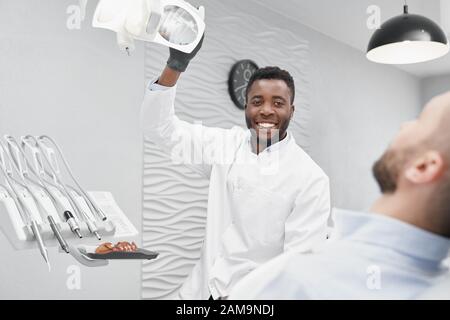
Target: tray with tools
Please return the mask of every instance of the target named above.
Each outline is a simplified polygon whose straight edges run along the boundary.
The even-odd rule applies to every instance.
[[[70,254],[77,260],[84,265],[91,267],[95,267],[108,265],[108,260],[152,260],[158,257],[160,253],[137,247],[133,241],[132,245],[127,242],[120,242],[114,246],[112,243],[107,242],[99,246],[78,245],[77,247],[70,246]]]
[[[105,260],[114,259],[123,259],[148,260],[155,259],[158,255],[158,253],[149,250],[138,248],[136,244],[133,242],[120,241],[115,245],[110,242],[106,242],[97,247],[84,247],[84,252],[82,253],[91,259],[101,259]]]
[[[113,259],[124,259],[147,260],[151,260],[157,258],[159,253],[152,251],[144,249],[137,249],[136,251],[132,251],[128,252],[126,251],[121,251],[105,253],[92,253],[86,252],[85,255],[92,259],[102,259],[106,260]]]

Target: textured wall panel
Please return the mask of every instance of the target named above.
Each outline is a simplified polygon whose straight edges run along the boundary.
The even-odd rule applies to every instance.
[[[200,121],[205,125],[229,128],[235,125],[245,126],[243,111],[236,108],[230,100],[227,89],[227,81],[228,73],[233,63],[241,59],[252,59],[260,66],[277,65],[290,71],[296,82],[296,112],[290,128],[298,143],[308,151],[308,131],[309,107],[307,99],[308,85],[308,43],[289,31],[271,27],[265,22],[247,13],[237,12],[225,2],[214,0],[206,4],[207,26],[207,36],[202,49],[180,81],[176,101],[176,113],[181,119],[193,122]],[[144,262],[142,268],[142,297],[146,299],[168,299],[175,298],[179,288],[199,257],[204,232],[208,187],[208,182],[184,167],[172,164],[169,158],[150,142],[144,139],[143,198],[143,246],[161,253],[157,260]],[[150,44],[146,48],[145,70],[147,81],[158,75],[167,57],[167,49]]]

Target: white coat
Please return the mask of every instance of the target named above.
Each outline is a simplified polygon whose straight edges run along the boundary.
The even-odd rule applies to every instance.
[[[210,179],[207,213],[206,232],[200,259],[179,291],[180,299],[208,299],[211,295],[215,298],[227,296],[234,285],[247,274],[264,263],[286,251],[291,250],[305,252],[323,244],[326,238],[327,224],[330,212],[329,180],[320,168],[296,143],[291,135],[271,146],[258,155],[253,154],[250,143],[250,131],[237,126],[230,129],[212,128],[186,122],[179,119],[174,112],[174,104],[176,87],[161,89],[159,85],[151,84],[146,91],[141,110],[142,129],[145,136],[156,144],[176,161],[181,161],[193,170]],[[189,139],[198,147],[187,152],[181,147],[192,143],[180,143],[180,139]],[[187,154],[191,156],[180,159]]]

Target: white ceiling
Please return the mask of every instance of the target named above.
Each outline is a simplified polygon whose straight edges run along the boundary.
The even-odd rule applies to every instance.
[[[367,28],[366,23],[369,15],[366,11],[370,5],[378,5],[381,10],[381,23],[392,17],[402,13],[404,1],[400,0],[284,0],[280,1],[268,0],[257,0],[257,2],[287,17],[298,21],[303,24],[324,34],[359,50],[365,54],[368,42],[374,31]],[[424,15],[442,25],[450,34],[450,0],[408,0],[409,12]],[[408,65],[397,66],[397,67],[421,78],[446,74],[450,74],[450,53],[444,57],[430,62]]]

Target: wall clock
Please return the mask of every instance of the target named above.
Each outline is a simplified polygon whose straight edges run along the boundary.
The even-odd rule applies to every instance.
[[[249,80],[252,75],[258,68],[257,64],[251,60],[245,59],[237,62],[233,65],[230,71],[228,81],[228,90],[231,98],[235,105],[240,109],[245,109],[246,99],[245,92],[246,94],[246,88]]]

